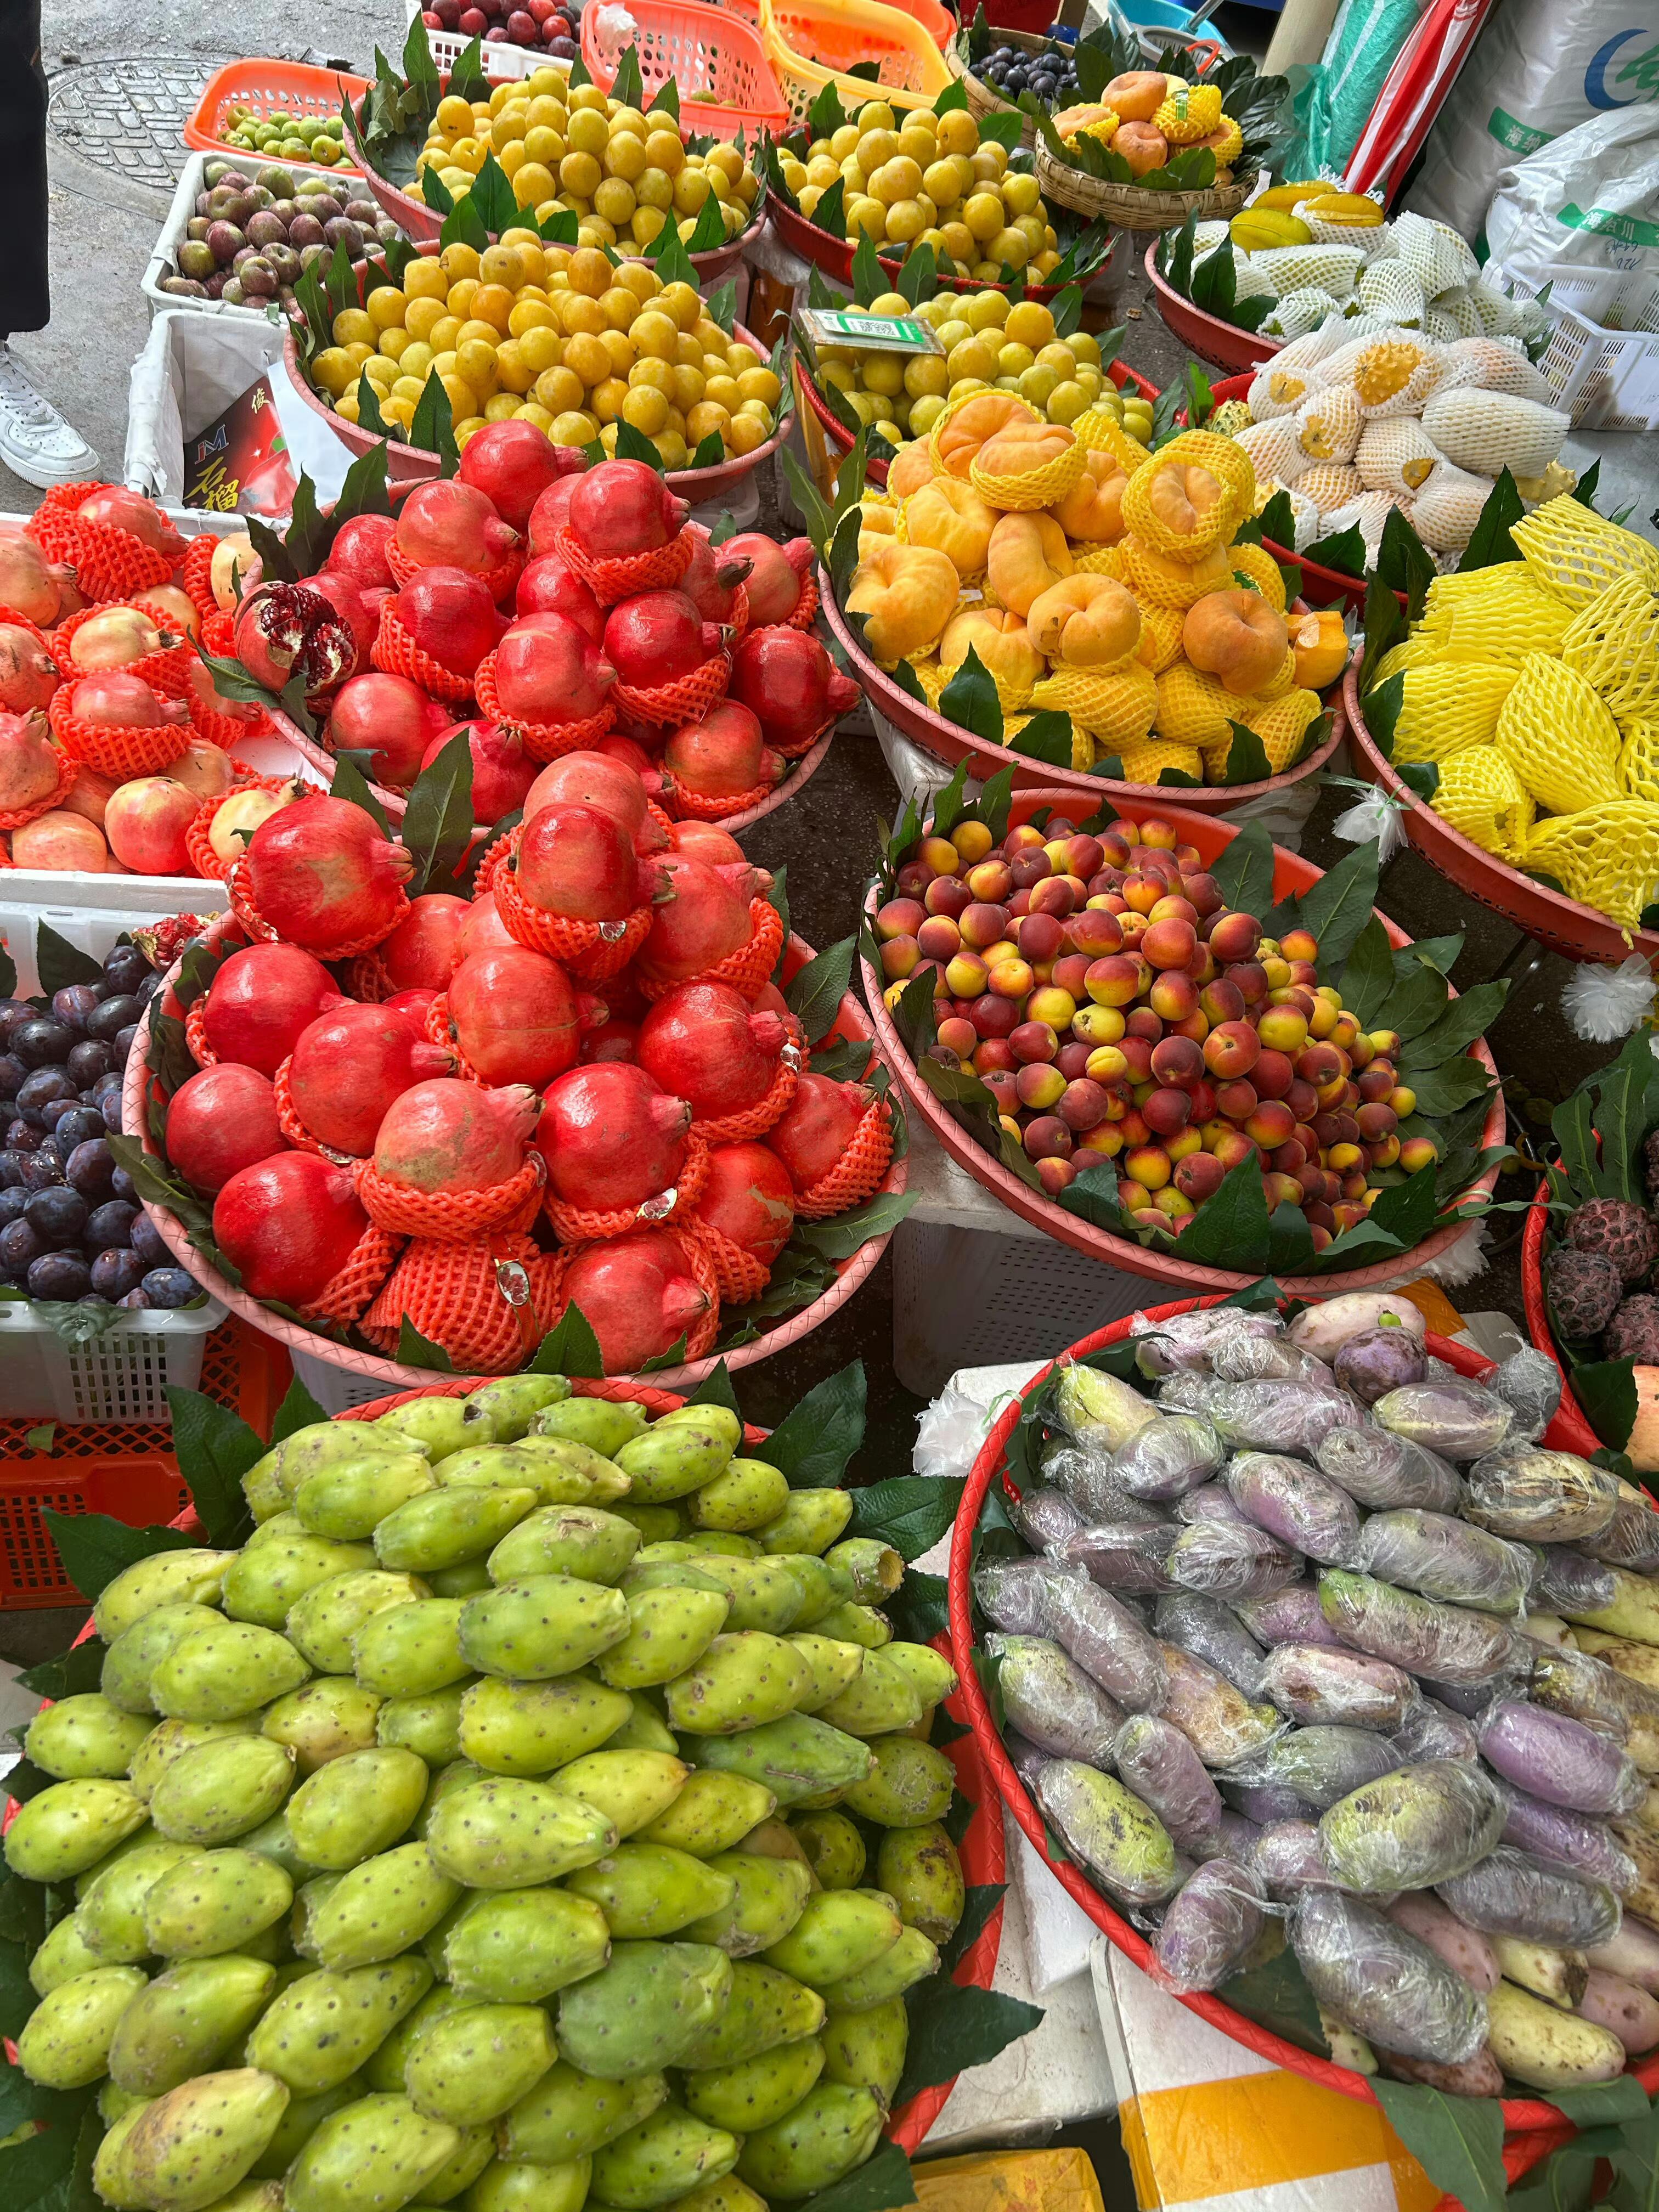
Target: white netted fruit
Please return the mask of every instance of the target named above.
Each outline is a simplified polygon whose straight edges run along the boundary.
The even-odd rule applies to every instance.
[[[1285,490],[1291,509],[1294,527],[1292,550],[1300,551],[1322,534],[1322,521],[1319,508],[1296,487],[1278,487]]]
[[[1284,344],[1270,364],[1275,371],[1306,373],[1321,368],[1322,363],[1348,343],[1357,332],[1338,313],[1316,329]]]
[[[1321,514],[1321,535],[1334,537],[1352,527],[1358,527],[1365,546],[1368,566],[1375,563],[1388,514],[1400,503],[1387,491],[1364,490],[1356,498]]]
[[[1498,288],[1482,279],[1470,281],[1468,290],[1486,331],[1493,336],[1507,336],[1515,331],[1519,320],[1514,303]]]
[[[1357,471],[1345,463],[1323,462],[1312,465],[1297,480],[1297,489],[1320,511],[1322,535],[1326,527],[1325,520],[1331,512],[1358,498],[1365,489]]]
[[[1261,249],[1254,257],[1282,294],[1302,289],[1316,289],[1338,300],[1353,291],[1357,276],[1365,258],[1362,250],[1351,245],[1299,244],[1293,246]]]
[[[1303,449],[1297,433],[1297,416],[1280,415],[1264,422],[1256,422],[1237,434],[1235,441],[1248,453],[1258,480],[1273,478],[1285,484],[1294,481],[1310,466],[1310,457]]]
[[[1493,479],[1507,466],[1515,477],[1538,477],[1557,458],[1572,422],[1571,415],[1505,392],[1473,386],[1434,393],[1422,410],[1422,426],[1447,459],[1461,467]]]
[[[1442,456],[1417,417],[1393,416],[1364,423],[1352,459],[1364,486],[1371,489],[1385,489],[1405,495],[1415,495]]]
[[[1454,341],[1463,333],[1455,317],[1431,306],[1425,309],[1422,326],[1424,335],[1439,346]]]
[[[1374,261],[1360,274],[1357,295],[1366,311],[1386,315],[1394,325],[1421,325],[1426,302],[1419,277],[1397,258]]]
[[[1195,227],[1193,243],[1194,262],[1215,250],[1231,238],[1230,223],[1225,220],[1211,220],[1198,223]]]
[[[1437,388],[1445,373],[1444,357],[1424,334],[1389,331],[1361,347],[1352,366],[1352,379],[1365,420],[1380,419],[1398,415],[1420,415],[1427,400]]]
[[[1320,372],[1310,367],[1285,367],[1278,356],[1257,370],[1249,388],[1248,403],[1253,420],[1258,423],[1294,413],[1313,392],[1324,387]]]
[[[1270,276],[1260,267],[1252,257],[1235,246],[1234,251],[1235,280],[1235,296],[1237,301],[1257,296],[1277,300],[1278,290]]]
[[[1469,383],[1486,390],[1501,392],[1547,406],[1553,406],[1556,398],[1555,389],[1528,358],[1519,342],[1488,335],[1460,337],[1445,346],[1448,370],[1443,390]]]
[[[1359,440],[1361,423],[1358,399],[1351,386],[1338,385],[1309,398],[1294,417],[1300,448],[1310,461],[1350,461]]]
[[[1335,300],[1328,293],[1318,289],[1302,289],[1282,294],[1274,307],[1261,326],[1266,334],[1291,338],[1306,334],[1322,325],[1328,316],[1340,313]]]
[[[1476,270],[1462,241],[1443,227],[1410,212],[1396,216],[1391,228],[1400,258],[1418,275],[1430,300],[1454,286],[1464,284]]]
[[[1429,306],[1431,312],[1449,320],[1462,337],[1478,337],[1483,333],[1484,325],[1470,299],[1466,287],[1459,285],[1451,288],[1431,299]]]
[[[1418,494],[1413,517],[1419,535],[1430,548],[1441,552],[1460,551],[1467,545],[1493,486],[1490,480],[1467,472],[1444,459],[1436,465]]]

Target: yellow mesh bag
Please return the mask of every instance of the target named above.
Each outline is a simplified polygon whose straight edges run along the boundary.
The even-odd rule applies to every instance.
[[[1358,400],[1352,387],[1340,384],[1310,398],[1295,416],[1301,450],[1314,462],[1346,463],[1352,459],[1360,437],[1361,425]]]
[[[1540,822],[1526,844],[1526,866],[1554,877],[1571,897],[1600,910],[1624,927],[1637,928],[1659,877],[1659,806],[1643,799],[1622,798],[1590,805],[1577,813]]]
[[[1104,574],[1115,580],[1125,581],[1124,569],[1119,545],[1100,545],[1084,554],[1074,557],[1074,572]]]
[[[1560,601],[1541,589],[1523,563],[1508,562],[1479,573],[1495,580],[1491,587],[1479,593],[1460,595],[1449,600],[1443,637],[1443,658],[1451,660],[1504,661],[1517,666],[1528,653],[1559,655],[1570,612]]]
[[[1438,783],[1431,802],[1436,811],[1456,830],[1487,851],[1513,862],[1522,860],[1536,815],[1535,805],[1506,757],[1495,746],[1479,744],[1468,747],[1440,764]]]
[[[1358,471],[1349,465],[1335,462],[1324,462],[1314,464],[1296,479],[1296,489],[1323,514],[1346,505],[1358,498],[1364,488]]]
[[[1235,702],[1234,718],[1258,736],[1273,775],[1282,774],[1291,766],[1300,751],[1307,731],[1322,711],[1322,703],[1316,692],[1291,688],[1271,700],[1252,698]],[[1232,737],[1230,731],[1226,743],[1206,753],[1206,763],[1213,759],[1212,777],[1224,775]]]
[[[1659,716],[1659,599],[1641,576],[1632,573],[1615,580],[1572,618],[1559,643],[1560,659],[1589,683],[1619,720]]]
[[[1224,112],[1220,117],[1218,127],[1223,135],[1221,143],[1213,148],[1218,171],[1237,163],[1243,151],[1243,143],[1242,130],[1236,120]]]
[[[1031,704],[1037,709],[1053,708],[1069,712],[1074,723],[1090,731],[1103,750],[1115,751],[1145,738],[1152,728],[1158,703],[1158,686],[1151,672],[1136,662],[1126,669],[1109,675],[1068,668],[1057,670],[1036,684]]]
[[[910,664],[930,708],[937,713],[941,696],[950,680],[951,672],[943,670],[935,653]]]
[[[1598,515],[1567,494],[1553,499],[1511,527],[1511,537],[1540,582],[1576,608],[1585,608],[1621,575],[1634,574],[1652,591],[1659,592],[1659,548]]]
[[[1228,539],[1239,518],[1234,511],[1232,488],[1205,464],[1195,464],[1215,489],[1215,501],[1206,509],[1189,509],[1194,517],[1193,527],[1183,529],[1157,505],[1157,489],[1161,482],[1173,486],[1180,482],[1168,471],[1188,465],[1169,449],[1158,455],[1153,465],[1127,481],[1121,497],[1123,523],[1143,544],[1177,561],[1191,563]],[[1180,498],[1178,490],[1169,495]]]
[[[1277,612],[1284,613],[1287,605],[1284,576],[1276,561],[1261,545],[1246,543],[1231,544],[1227,550],[1235,580],[1258,592]]]
[[[1659,804],[1659,718],[1641,718],[1625,722],[1622,726],[1623,742],[1619,763],[1620,778],[1626,795]]]
[[[1419,633],[1403,641],[1385,653],[1376,665],[1372,683],[1379,684],[1407,670],[1425,668],[1437,664],[1442,658],[1438,641],[1431,635]]]
[[[1584,679],[1557,660],[1540,653],[1525,657],[1498,718],[1493,741],[1503,751],[1533,797],[1553,814],[1567,815],[1623,795],[1618,775],[1620,732],[1612,714]],[[1452,665],[1453,676],[1478,663]]]
[[[1154,125],[1173,146],[1194,143],[1218,131],[1222,120],[1222,94],[1218,87],[1200,85],[1180,89],[1164,100],[1154,116]]]
[[[1154,726],[1162,738],[1175,744],[1206,749],[1230,743],[1229,719],[1239,719],[1239,702],[1213,678],[1180,659],[1159,674],[1157,679],[1157,704]]]
[[[1091,451],[1105,452],[1131,477],[1150,458],[1147,450],[1129,436],[1114,414],[1103,408],[1095,408],[1080,416],[1071,426],[1079,443]]]
[[[1236,439],[1201,429],[1184,431],[1159,451],[1159,461],[1176,460],[1183,465],[1206,467],[1222,483],[1229,496],[1233,526],[1252,512],[1255,502],[1255,470]]]
[[[1133,534],[1126,535],[1116,548],[1122,562],[1121,577],[1139,599],[1149,604],[1187,610],[1212,590],[1226,587],[1231,574],[1224,554],[1218,551],[1194,564],[1176,560],[1145,544]]]
[[[1156,739],[1142,739],[1115,746],[1101,741],[1099,750],[1103,752],[1116,751],[1123,767],[1123,781],[1134,785],[1156,787],[1160,772],[1166,769],[1180,771],[1200,783],[1205,780],[1204,761],[1197,750]]]
[[[928,434],[927,448],[935,475],[946,472],[942,455],[944,434],[955,416],[973,399],[985,396],[983,388],[963,392],[950,400],[932,425]],[[1010,394],[1013,412],[1023,414],[1030,420],[1041,420],[1038,410],[1018,395]]]
[[[1073,438],[1062,452],[1038,467],[1012,474],[998,474],[984,467],[977,454],[969,465],[969,483],[988,504],[1006,512],[1033,512],[1060,501],[1085,473],[1088,449]]]
[[[1152,605],[1141,606],[1141,634],[1135,657],[1155,676],[1171,667],[1182,654],[1184,617],[1179,610]]]
[[[1517,679],[1515,669],[1494,664],[1462,663],[1409,668],[1405,673],[1401,708],[1394,734],[1393,758],[1396,763],[1444,760],[1468,744],[1493,743],[1499,714]]]
[[[1294,687],[1296,656],[1294,647],[1287,647],[1285,659],[1278,672],[1253,696],[1265,702],[1272,703],[1282,697]]]

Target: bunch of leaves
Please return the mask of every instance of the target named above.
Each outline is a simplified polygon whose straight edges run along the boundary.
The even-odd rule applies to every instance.
[[[1273,155],[1292,129],[1288,79],[1261,75],[1248,56],[1232,56],[1193,78],[1193,54],[1185,48],[1170,48],[1153,66],[1164,73],[1221,90],[1223,111],[1238,125],[1243,145],[1231,168],[1238,178],[1271,166]],[[1019,110],[1032,118],[1050,155],[1063,167],[1116,185],[1160,192],[1206,191],[1215,184],[1216,165],[1213,149],[1189,146],[1177,150],[1164,167],[1137,176],[1124,156],[1084,131],[1072,143],[1061,140],[1048,113],[1029,91],[1020,95]],[[1146,69],[1134,34],[1119,34],[1104,24],[1079,39],[1073,54],[1081,101],[1096,104],[1114,76]]]
[[[260,557],[264,580],[303,581],[324,568],[340,531],[348,521],[365,514],[390,515],[392,512],[387,489],[387,453],[384,444],[370,447],[355,459],[347,471],[339,494],[325,514],[319,507],[314,483],[302,470],[294,496],[290,518],[281,533],[257,514],[246,517],[248,537]]]
[[[374,81],[354,109],[348,102],[343,118],[353,148],[367,169],[400,187],[414,180],[416,161],[440,101],[449,92],[471,102],[489,98],[491,88],[483,69],[481,38],[474,37],[458,58],[447,81],[441,77],[433,56],[425,23],[418,13],[410,21],[403,52],[401,75],[376,46]]]
[[[295,308],[289,323],[301,367],[308,374],[318,353],[333,343],[334,320],[343,309],[359,307],[369,292],[384,285],[398,286],[416,251],[407,239],[398,238],[353,261],[344,241],[339,241],[326,263],[319,258],[303,270],[295,287]]]

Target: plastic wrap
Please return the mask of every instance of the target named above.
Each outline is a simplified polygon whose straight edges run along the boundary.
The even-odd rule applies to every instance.
[[[1467,1518],[1501,1536],[1536,1542],[1581,1543],[1608,1527],[1620,1503],[1614,1475],[1571,1454],[1531,1445],[1484,1455],[1468,1470],[1463,1508]]]
[[[1220,1468],[1224,1452],[1211,1424],[1200,1414],[1165,1414],[1140,1430],[1115,1455],[1114,1474],[1130,1495],[1152,1503],[1171,1500],[1207,1481]]]
[[[1048,1485],[1035,1485],[1019,1496],[1008,1500],[1008,1510],[1017,1528],[1033,1549],[1046,1554],[1062,1553],[1066,1540],[1086,1525],[1085,1516],[1062,1491]]]
[[[1231,1382],[1328,1379],[1328,1373],[1319,1361],[1297,1350],[1285,1340],[1235,1335],[1217,1344],[1211,1359],[1211,1371],[1218,1380]]]
[[[1166,1694],[1158,1710],[1184,1733],[1207,1769],[1225,1769],[1267,1744],[1285,1725],[1273,1708],[1262,1703],[1251,1703],[1218,1670],[1170,1644],[1159,1645],[1166,1673]]]
[[[1328,1364],[1334,1363],[1344,1346],[1353,1338],[1389,1322],[1422,1341],[1426,1328],[1425,1315],[1401,1292],[1347,1292],[1304,1307],[1291,1325],[1288,1334],[1293,1346]]]
[[[1259,1829],[1253,1863],[1255,1870],[1275,1896],[1285,1900],[1304,1888],[1334,1887],[1334,1880],[1320,1851],[1317,1828],[1304,1820],[1291,1818],[1275,1820]]]
[[[1223,1477],[1231,1495],[1248,1520],[1278,1540],[1322,1565],[1341,1565],[1348,1559],[1359,1531],[1359,1514],[1352,1496],[1334,1481],[1298,1459],[1264,1452],[1244,1452],[1230,1461]]]
[[[1533,1577],[1533,1556],[1518,1546],[1448,1515],[1404,1507],[1371,1515],[1359,1532],[1347,1564],[1381,1581],[1405,1587],[1430,1598],[1512,1616],[1522,1611]]]
[[[1075,1662],[1128,1711],[1159,1710],[1165,1693],[1165,1667],[1159,1643],[1132,1613],[1079,1571],[1074,1574],[1056,1575],[1051,1599],[1052,1639],[1060,1644]]]
[[[1045,1639],[996,1634],[987,1636],[985,1649],[1000,1662],[997,1680],[1006,1716],[1029,1741],[1053,1757],[1074,1759],[1103,1768],[1111,1765],[1113,1744],[1125,1720],[1121,1708],[1056,1644]]]
[[[1087,1864],[1113,1896],[1131,1905],[1156,1904],[1176,1888],[1179,1875],[1175,1844],[1151,1809],[1118,1780],[1079,1761],[1054,1760],[1042,1770],[1036,1784],[1037,1801],[1045,1817],[1073,1855]]]
[[[1291,1584],[1264,1597],[1237,1601],[1236,1609],[1247,1629],[1260,1643],[1269,1647],[1285,1643],[1319,1644],[1334,1648],[1346,1648],[1324,1615],[1316,1583],[1304,1580]]]
[[[1622,1898],[1631,1893],[1638,1878],[1638,1869],[1602,1820],[1544,1801],[1520,1789],[1509,1790],[1507,1814],[1500,1841],[1523,1851],[1541,1864],[1608,1887]]]
[[[1166,1556],[1164,1568],[1170,1582],[1180,1587],[1230,1599],[1263,1595],[1295,1579],[1302,1569],[1298,1555],[1251,1523],[1207,1520],[1184,1528]]]
[[[1303,1726],[1328,1725],[1365,1728],[1392,1736],[1402,1725],[1419,1698],[1413,1677],[1388,1662],[1352,1650],[1314,1644],[1285,1644],[1274,1647],[1261,1667],[1259,1693],[1294,1723]]]
[[[1039,1558],[984,1560],[973,1573],[973,1587],[978,1604],[996,1627],[1011,1633],[1027,1636],[1048,1636],[1054,1616],[1054,1589],[1060,1578],[1058,1571]]]
[[[1312,1455],[1321,1440],[1335,1427],[1363,1425],[1366,1417],[1364,1407],[1334,1385],[1310,1380],[1213,1383],[1205,1409],[1222,1442],[1233,1449]]]
[[[1294,1902],[1289,1924],[1290,1941],[1314,1995],[1377,2047],[1449,2065],[1473,2057],[1486,2040],[1486,2003],[1426,1946],[1370,1906],[1334,1889],[1305,1891]]]
[[[1480,1996],[1489,1995],[1502,1977],[1496,1954],[1486,1936],[1464,1924],[1431,1891],[1406,1892],[1387,1908],[1389,1918],[1424,1943]]]
[[[1319,1468],[1361,1504],[1373,1511],[1405,1507],[1455,1513],[1461,1502],[1461,1484],[1455,1469],[1436,1454],[1381,1428],[1334,1427],[1318,1444],[1313,1455]]]
[[[1507,1625],[1467,1609],[1448,1607],[1362,1574],[1328,1569],[1319,1576],[1320,1601],[1327,1619],[1343,1641],[1437,1683],[1480,1685],[1524,1662],[1524,1640]]]
[[[1063,1492],[1087,1520],[1139,1518],[1140,1510],[1117,1478],[1111,1453],[1091,1443],[1068,1442],[1051,1443],[1042,1455],[1042,1471],[1044,1480]]]
[[[1510,1407],[1480,1383],[1454,1375],[1402,1387],[1380,1398],[1370,1410],[1380,1426],[1455,1462],[1471,1462],[1497,1449],[1507,1437],[1514,1419]]]
[[[1346,1888],[1360,1891],[1426,1889],[1464,1871],[1486,1856],[1498,1841],[1505,1815],[1504,1795],[1479,1767],[1435,1760],[1384,1772],[1330,1804],[1319,1824],[1321,1850],[1333,1875]]]
[[[1274,1340],[1283,1335],[1283,1324],[1273,1312],[1248,1313],[1233,1307],[1206,1307],[1152,1322],[1145,1313],[1136,1313],[1130,1324],[1130,1336],[1137,1341],[1136,1363],[1144,1375],[1155,1378],[1179,1371],[1208,1374],[1212,1347],[1233,1336]]]
[[[1620,1746],[1577,1719],[1510,1698],[1490,1705],[1476,1728],[1482,1757],[1504,1779],[1536,1796],[1577,1812],[1615,1817],[1628,1814],[1644,1801],[1648,1785],[1634,1762]]]
[[[1659,1571],[1659,1516],[1645,1492],[1615,1477],[1618,1500],[1613,1517],[1602,1529],[1583,1541],[1583,1547],[1593,1560],[1643,1575]],[[1601,1603],[1611,1602],[1612,1585]]]
[[[1474,1724],[1438,1699],[1423,1694],[1407,1713],[1389,1740],[1402,1765],[1431,1759],[1474,1760],[1479,1754]]]
[[[1118,1735],[1112,1757],[1121,1778],[1153,1810],[1181,1850],[1202,1856],[1214,1844],[1224,1808],[1220,1796],[1189,1740],[1171,1720],[1143,1713],[1127,1720]]]
[[[1213,1990],[1227,1977],[1261,1934],[1266,1894],[1262,1883],[1251,1869],[1228,1857],[1219,1857],[1200,1868],[1168,1905],[1153,1945],[1158,1976],[1178,1993]]]
[[[1256,1824],[1224,1804],[1217,1832],[1214,1855],[1231,1856],[1243,1863],[1253,1863],[1255,1844],[1261,1832]]]
[[[1221,1522],[1240,1526],[1247,1520],[1222,1482],[1212,1481],[1181,1498],[1176,1507],[1176,1517],[1184,1523],[1196,1524],[1201,1522]]]
[[[1501,1844],[1475,1866],[1435,1886],[1443,1901],[1469,1926],[1489,1935],[1508,1935],[1553,1947],[1582,1949],[1611,1942],[1621,1925],[1622,1910],[1619,1896],[1607,1885],[1585,1881],[1539,1863],[1513,1846]]]
[[[1227,1804],[1261,1827],[1287,1821],[1303,1821],[1312,1808],[1293,1790],[1281,1785],[1257,1785],[1238,1783],[1224,1774],[1219,1784]]]
[[[1535,1650],[1526,1686],[1529,1702],[1582,1722],[1617,1741],[1626,1741],[1632,1708],[1630,1692],[1644,1687],[1620,1674],[1603,1660],[1565,1645]],[[1648,1698],[1659,1704],[1659,1696],[1649,1690]]]
[[[1051,1762],[1049,1754],[1011,1726],[1003,1730],[1004,1747],[1011,1763],[1029,1790],[1033,1789],[1042,1769]]]
[[[1322,1812],[1393,1769],[1394,1757],[1384,1739],[1370,1730],[1322,1725],[1285,1730],[1269,1743],[1234,1765],[1233,1777],[1248,1785],[1283,1787],[1293,1791],[1303,1803]],[[1355,1883],[1355,1887],[1398,1887],[1398,1883]]]
[[[1115,1453],[1142,1427],[1157,1418],[1157,1407],[1130,1383],[1083,1362],[1066,1362],[1056,1370],[1055,1401],[1060,1421],[1074,1438],[1093,1442]]]
[[[1421,1338],[1398,1326],[1386,1323],[1349,1338],[1338,1353],[1332,1370],[1338,1382],[1368,1406],[1395,1389],[1422,1382],[1426,1372],[1426,1358]]]
[[[1168,1413],[1194,1413],[1207,1419],[1210,1404],[1225,1387],[1211,1376],[1206,1366],[1203,1369],[1176,1369],[1158,1383],[1158,1395],[1159,1409]]]
[[[1160,1638],[1199,1658],[1226,1677],[1248,1698],[1258,1698],[1264,1654],[1231,1607],[1206,1594],[1182,1590],[1159,1598],[1156,1610],[1154,1629]]]
[[[1533,1346],[1524,1346],[1502,1362],[1485,1381],[1510,1407],[1515,1418],[1509,1433],[1509,1442],[1536,1441],[1553,1420],[1560,1403],[1564,1378],[1555,1361]]]
[[[1552,1545],[1541,1548],[1541,1570],[1534,1586],[1533,1598],[1553,1612],[1565,1615],[1598,1612],[1613,1602],[1618,1586],[1611,1566],[1569,1547]]]
[[[1160,1593],[1173,1587],[1164,1564],[1182,1531],[1174,1524],[1162,1522],[1150,1527],[1115,1522],[1082,1526],[1069,1537],[1062,1550],[1066,1560],[1082,1565],[1094,1581],[1108,1589],[1137,1594]]]
[[[1531,1662],[1526,1644],[1518,1641],[1512,1662],[1496,1675],[1472,1684],[1448,1682],[1421,1674],[1417,1678],[1426,1696],[1433,1698],[1453,1713],[1473,1722],[1497,1694],[1509,1694],[1518,1682],[1524,1682]]]

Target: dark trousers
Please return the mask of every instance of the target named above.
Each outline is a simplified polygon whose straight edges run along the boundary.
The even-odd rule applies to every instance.
[[[46,143],[46,84],[40,50],[40,0],[0,0],[0,335],[43,329],[51,317],[48,272],[48,196]]]

